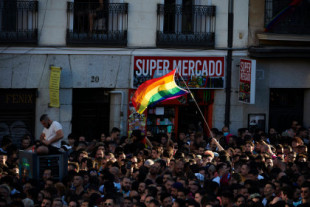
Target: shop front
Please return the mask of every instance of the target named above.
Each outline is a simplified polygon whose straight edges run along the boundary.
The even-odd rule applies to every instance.
[[[202,131],[208,133],[207,125],[205,123],[204,118],[207,122],[209,127],[212,128],[212,121],[214,94],[215,89],[220,89],[224,88],[225,67],[224,66],[224,57],[205,57],[201,56],[197,57],[173,56],[133,56],[132,89],[129,90],[128,131],[129,136],[134,129],[141,129],[145,134],[148,130],[154,134],[171,132],[176,135],[180,132],[186,132],[189,130]],[[131,98],[138,87],[147,80],[163,76],[175,68],[177,69],[175,80],[178,85],[192,93],[194,98],[189,94],[175,99],[166,101],[148,108],[141,115],[136,112],[131,102]]]
[[[4,136],[8,135],[12,137],[12,142],[18,146],[20,145],[22,138],[26,135],[30,135],[31,138],[34,139],[35,122],[35,113],[37,93],[37,89],[0,89],[0,142]]]

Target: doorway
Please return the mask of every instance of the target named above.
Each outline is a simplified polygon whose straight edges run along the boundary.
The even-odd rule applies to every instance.
[[[72,126],[72,132],[74,136],[78,137],[82,135],[86,137],[87,141],[90,141],[94,139],[99,139],[101,133],[108,133],[109,131],[110,98],[109,91],[105,89],[97,88],[90,89],[73,89],[73,103]]]
[[[298,123],[302,124],[303,118],[304,93],[304,89],[295,89],[272,88],[270,90],[270,94],[269,117],[269,128],[275,128],[279,133],[291,127],[292,120],[298,121]]]
[[[178,126],[179,130],[186,130],[190,129],[192,131],[202,131],[206,132],[206,128],[205,123],[196,105],[193,103],[194,104],[190,104],[187,106],[180,106],[179,109],[179,115]],[[200,109],[204,115],[205,118],[206,116],[206,107],[202,106],[200,106]]]

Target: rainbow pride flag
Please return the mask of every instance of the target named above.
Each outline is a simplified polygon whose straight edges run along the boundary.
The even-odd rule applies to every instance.
[[[168,100],[177,98],[188,93],[188,91],[181,88],[175,83],[175,77],[176,69],[174,69],[174,70],[165,75],[161,77],[152,79],[147,81],[140,85],[131,100],[132,100],[133,105],[138,113],[142,114],[143,112],[148,106],[152,106],[160,102],[166,101]]]

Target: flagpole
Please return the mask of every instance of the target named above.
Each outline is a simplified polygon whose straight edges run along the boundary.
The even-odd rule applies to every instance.
[[[214,138],[213,134],[209,127],[207,122],[198,104],[191,91],[183,78],[182,75],[179,75],[181,78],[186,87],[195,103],[205,123],[207,127],[207,129],[208,129],[212,139],[213,138]]]

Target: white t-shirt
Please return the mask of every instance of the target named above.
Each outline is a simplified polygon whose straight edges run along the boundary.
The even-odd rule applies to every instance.
[[[62,130],[62,128],[61,124],[56,121],[53,121],[49,128],[48,129],[46,128],[43,129],[43,132],[45,135],[46,140],[49,140],[55,137],[58,130]],[[59,148],[61,147],[61,139],[59,140],[58,141],[51,144],[53,146]]]

